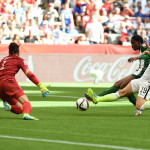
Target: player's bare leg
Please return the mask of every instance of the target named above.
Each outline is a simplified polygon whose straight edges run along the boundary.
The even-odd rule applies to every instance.
[[[136,106],[136,108],[142,111],[150,109],[150,101],[146,101],[148,100],[141,98],[143,97],[138,96]]]
[[[133,93],[132,90],[131,83],[129,83],[125,88],[115,93],[108,94],[104,96],[100,97],[102,96],[97,96],[92,89],[89,88],[88,91],[88,95],[90,98],[91,99],[87,98],[90,100],[94,103],[103,102],[108,102],[117,100],[121,97],[124,97],[129,95]],[[85,96],[87,97],[86,94]]]
[[[132,91],[131,81],[126,87],[118,92],[120,96],[120,97],[129,96],[134,93]],[[142,110],[141,110],[136,107],[136,111],[135,116],[138,116],[142,115]]]

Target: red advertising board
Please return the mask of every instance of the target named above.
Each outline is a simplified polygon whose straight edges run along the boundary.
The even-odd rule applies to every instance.
[[[136,63],[128,63],[127,60],[130,56],[131,55],[122,56],[124,55],[93,55],[79,54],[47,54],[23,54],[20,56],[25,59],[31,70],[39,79],[40,81],[47,82],[93,82],[94,80],[95,79],[91,77],[90,71],[94,69],[102,71],[104,74],[103,78],[102,78],[101,82],[114,82],[131,73],[134,72],[138,62]],[[24,82],[28,81],[25,76],[24,76],[22,71],[20,71],[16,77],[19,82]],[[1,58],[5,55],[0,55],[0,59]]]
[[[119,53],[116,55],[110,54],[112,55],[108,55],[97,52],[102,49],[103,53],[104,51],[103,46],[98,48],[97,51],[95,46],[93,47],[95,48],[85,47],[83,48],[74,46],[74,48],[69,46],[65,45],[66,49],[64,49],[63,50],[64,46],[61,51],[61,46],[55,46],[55,49],[53,46],[47,45],[43,45],[43,52],[44,51],[50,50],[49,51],[48,53],[42,53],[42,50],[36,52],[36,51],[40,46],[40,50],[42,45],[22,45],[21,51],[22,51],[20,56],[25,59],[31,70],[38,78],[40,81],[47,82],[92,82],[96,79],[91,75],[91,70],[101,71],[102,74],[103,72],[103,78],[102,76],[101,82],[114,82],[129,74],[133,73],[137,66],[138,62],[139,61],[132,63],[128,63],[127,59],[132,56],[133,58],[134,51],[129,51],[132,53],[130,54],[125,54],[123,55]],[[21,70],[16,77],[19,82],[28,82],[27,78],[25,76]],[[2,52],[0,55],[0,59],[7,55],[6,52],[8,53],[8,45],[3,47],[1,44],[0,51]],[[53,52],[49,49],[45,49],[49,47],[49,48],[53,47]],[[120,49],[122,53],[124,47],[120,48]],[[112,45],[111,45],[112,49],[116,46]],[[113,53],[111,51],[111,49],[109,53]],[[131,49],[131,47],[129,48],[127,49]],[[108,54],[108,50],[107,49],[107,53]],[[105,50],[106,51],[107,47]],[[99,74],[101,77],[100,73]]]

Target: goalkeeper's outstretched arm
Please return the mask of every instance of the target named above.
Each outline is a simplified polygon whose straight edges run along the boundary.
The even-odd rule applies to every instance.
[[[51,86],[49,85],[45,85],[37,79],[35,75],[31,72],[27,65],[24,65],[24,67],[22,67],[23,72],[24,72],[29,79],[36,85],[40,88],[41,92],[43,97],[46,97],[48,95],[49,91],[47,87]]]

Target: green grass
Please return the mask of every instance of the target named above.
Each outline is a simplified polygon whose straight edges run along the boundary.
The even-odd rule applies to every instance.
[[[73,87],[71,83],[64,86],[56,86],[51,88],[51,95],[46,98],[42,98],[38,93],[38,89],[33,86],[22,86],[31,101],[32,109],[31,115],[32,115],[40,119],[39,121],[27,121],[22,119],[22,115],[16,115],[9,112],[4,111],[2,107],[0,107],[0,150],[9,150],[13,149],[30,150],[93,150],[99,150],[122,149],[127,150],[150,149],[150,132],[149,128],[150,122],[150,112],[148,111],[143,112],[143,115],[139,117],[135,117],[135,107],[131,104],[125,99],[115,102],[103,103],[95,105],[90,102],[90,107],[87,111],[83,112],[76,109],[75,103],[78,97],[83,97],[84,93],[87,89],[88,85],[86,86],[82,84]],[[99,88],[93,85],[89,87],[92,87],[96,93],[98,93],[107,87]],[[44,105],[47,104],[47,107]]]

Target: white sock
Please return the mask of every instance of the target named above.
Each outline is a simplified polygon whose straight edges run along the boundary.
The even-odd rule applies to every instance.
[[[146,101],[141,107],[140,109],[141,111],[145,110],[150,109],[150,101]]]
[[[119,92],[116,92],[117,97],[120,98],[120,96]]]

